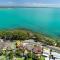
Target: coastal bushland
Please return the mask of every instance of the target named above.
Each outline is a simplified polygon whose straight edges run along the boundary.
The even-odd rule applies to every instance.
[[[14,29],[12,30],[8,30],[0,31],[0,38],[4,40],[5,41],[10,40],[11,41],[18,40],[22,41],[30,39],[34,39],[34,40],[42,43],[46,45],[50,45],[60,47],[60,41],[58,40],[56,40],[52,38],[41,33],[33,32],[28,30],[20,29]]]

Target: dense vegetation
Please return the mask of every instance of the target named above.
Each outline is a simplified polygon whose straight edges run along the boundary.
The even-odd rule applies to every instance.
[[[51,37],[48,37],[41,33],[38,33],[27,30],[21,29],[18,29],[14,30],[10,30],[0,31],[0,38],[4,39],[5,40],[12,40],[10,41],[17,40],[24,40],[28,39],[35,37],[34,39],[36,40],[34,41],[38,41],[43,43],[47,45],[57,46],[60,47],[60,41],[52,39]]]

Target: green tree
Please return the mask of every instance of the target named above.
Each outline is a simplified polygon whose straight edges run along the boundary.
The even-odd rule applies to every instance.
[[[60,41],[57,41],[57,45],[55,46],[60,47]]]
[[[10,60],[13,60],[14,54],[12,49],[8,55]]]

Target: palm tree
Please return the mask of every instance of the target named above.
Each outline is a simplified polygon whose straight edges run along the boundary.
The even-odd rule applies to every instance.
[[[49,60],[50,60],[51,56],[52,49],[50,49],[50,51]]]

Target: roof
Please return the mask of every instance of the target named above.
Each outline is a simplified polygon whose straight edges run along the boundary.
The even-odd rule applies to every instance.
[[[32,50],[33,48],[33,46],[28,44],[27,43],[26,47],[28,50]]]
[[[42,48],[38,46],[37,46],[33,48],[33,52],[37,54],[41,53],[42,52]]]
[[[28,39],[30,40],[25,40],[24,43],[34,43],[34,40],[32,39]]]

